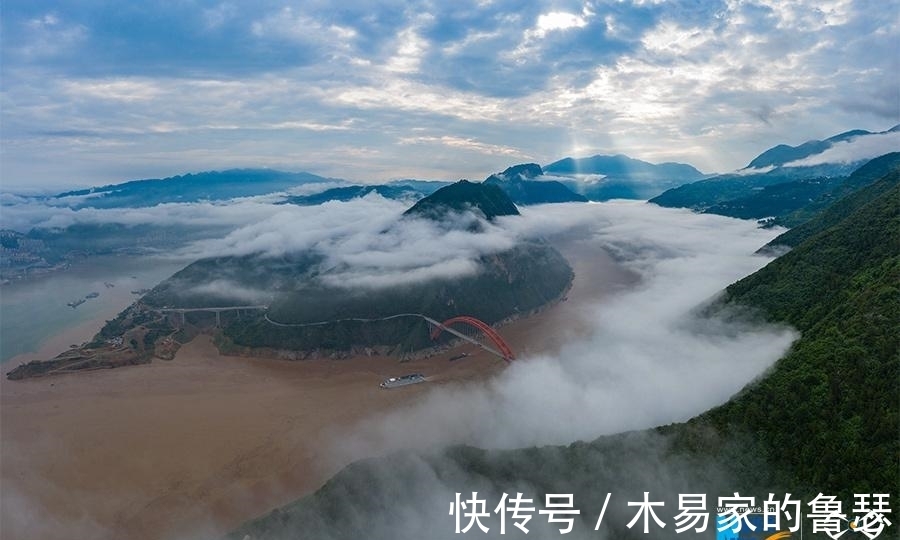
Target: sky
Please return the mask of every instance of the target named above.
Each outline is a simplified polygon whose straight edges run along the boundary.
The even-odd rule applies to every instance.
[[[311,0],[117,2],[97,0],[9,0],[0,7],[0,172],[4,189],[44,189],[92,185],[235,167],[268,167],[367,182],[404,178],[438,179],[481,178],[519,162],[548,163],[567,156],[623,153],[653,162],[687,162],[706,172],[725,172],[745,166],[756,155],[777,143],[798,144],[855,128],[882,131],[900,122],[900,0],[602,1],[537,1],[490,0],[445,2],[404,0],[338,2]]]

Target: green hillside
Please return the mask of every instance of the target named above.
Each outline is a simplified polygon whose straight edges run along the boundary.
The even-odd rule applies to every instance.
[[[702,417],[721,430],[739,430],[755,434],[771,462],[798,484],[845,494],[879,491],[900,492],[897,457],[900,453],[900,361],[897,330],[900,323],[900,188],[893,173],[893,187],[754,274],[727,288],[728,302],[758,307],[772,320],[790,323],[804,335],[768,376],[725,405]],[[887,178],[860,192],[859,200],[880,191]]]
[[[275,257],[260,254],[202,259],[184,268],[146,294],[141,303],[154,308],[186,308],[261,305],[269,308],[221,318],[223,346],[262,347],[300,351],[350,351],[354,349],[378,347],[388,352],[402,354],[433,345],[422,318],[406,317],[367,321],[347,319],[382,319],[402,313],[423,314],[441,321],[459,315],[471,315],[490,324],[531,312],[563,295],[574,277],[570,265],[552,246],[540,241],[529,241],[499,253],[485,255],[476,260],[476,271],[470,275],[377,287],[338,287],[324,279],[332,269],[323,265],[323,256],[311,251]],[[509,197],[498,187],[462,181],[441,189],[419,201],[404,214],[442,221],[453,210],[475,210],[488,218],[519,213]],[[198,326],[209,326],[213,320],[208,314],[190,313],[185,319]],[[447,222],[447,228],[466,227],[469,234],[479,234],[480,220],[465,224]],[[408,221],[400,219],[396,227],[408,226]]]
[[[825,230],[872,200],[881,196],[900,182],[900,153],[893,153],[875,159],[855,172],[838,188],[843,197],[839,198],[832,204],[797,226],[777,237],[769,243],[767,247],[780,246],[794,247],[816,234]],[[859,189],[871,183],[871,189]]]
[[[703,212],[745,219],[769,219],[768,224],[795,227],[805,222],[838,200],[870,184],[890,171],[900,166],[900,153],[889,153],[846,171],[848,165],[777,168],[765,173],[723,175],[680,186],[651,199],[652,203],[667,207],[684,207]]]
[[[649,202],[665,207],[688,208],[698,211],[748,219],[756,219],[767,217],[783,218],[823,199],[826,203],[813,207],[812,213],[836,200],[827,196],[841,184],[856,167],[823,165],[798,168],[780,168],[764,173],[742,174],[726,174],[675,187],[649,200]]]
[[[339,538],[453,538],[453,524],[446,511],[454,493],[476,491],[495,504],[501,492],[525,491],[539,500],[546,493],[572,493],[582,513],[575,522],[580,537],[651,538],[680,538],[671,528],[678,493],[707,493],[711,499],[736,492],[761,497],[772,491],[779,498],[788,491],[806,503],[819,492],[841,496],[849,513],[853,493],[887,493],[900,494],[900,361],[897,330],[900,321],[900,186],[874,196],[883,180],[859,192],[873,194],[867,203],[859,204],[829,226],[768,266],[729,287],[723,298],[707,308],[712,312],[731,313],[751,307],[757,317],[793,325],[803,335],[772,369],[725,404],[684,423],[641,432],[599,438],[589,443],[506,451],[453,448],[433,454],[400,453],[386,458],[356,463],[343,470],[316,493],[247,524],[229,536],[236,539]],[[638,501],[644,490],[667,505],[658,514],[670,526],[649,536],[624,526],[635,513],[624,501]],[[613,497],[601,532],[592,532],[606,493]],[[896,524],[882,537],[896,537]],[[806,521],[804,537],[814,538]]]
[[[510,198],[498,186],[481,183],[475,183],[464,180],[460,181],[437,190],[427,197],[419,201],[404,213],[404,215],[425,217],[440,220],[449,212],[459,212],[469,210],[478,210],[486,219],[491,220],[498,216],[513,215],[519,215],[519,212]]]
[[[345,320],[354,318],[377,319],[404,313],[416,313],[443,320],[459,315],[475,316],[491,325],[511,316],[526,314],[560,297],[571,283],[574,274],[565,259],[552,246],[539,242],[522,243],[511,250],[479,258],[477,274],[450,279],[439,279],[376,289],[349,289],[325,286],[313,278],[292,290],[280,292],[269,307],[267,320],[261,316],[237,321],[225,328],[225,335],[237,345],[302,350],[324,349],[345,351],[357,347],[387,347],[391,352],[404,353],[432,345],[423,319],[408,317],[368,322]],[[304,326],[279,326],[271,324],[269,320],[284,324],[303,324],[333,321],[328,324]]]

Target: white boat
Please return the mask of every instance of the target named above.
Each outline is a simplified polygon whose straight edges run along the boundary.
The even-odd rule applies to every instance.
[[[417,373],[413,374],[409,374],[398,377],[392,377],[387,379],[380,383],[380,387],[386,389],[427,382],[427,380],[424,375]]]

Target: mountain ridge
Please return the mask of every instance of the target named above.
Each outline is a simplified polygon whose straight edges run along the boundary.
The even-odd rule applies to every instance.
[[[180,175],[165,178],[132,180],[126,182],[63,192],[51,197],[52,200],[61,201],[70,198],[83,198],[73,204],[74,208],[92,207],[97,208],[146,207],[164,203],[183,202],[196,202],[204,200],[225,200],[235,198],[262,195],[283,191],[303,184],[344,182],[304,172],[294,173],[268,169],[228,169],[221,171],[210,171]]]
[[[845,142],[856,138],[874,135],[882,135],[900,130],[900,124],[880,132],[873,132],[861,129],[852,129],[827,138],[823,140],[810,140],[795,146],[784,144],[779,144],[764,151],[757,156],[742,170],[761,169],[768,167],[779,167],[821,153],[830,148],[837,142]]]
[[[451,212],[460,212],[468,210],[478,210],[489,222],[499,216],[514,215],[520,214],[514,203],[502,189],[495,185],[468,181],[464,179],[439,189],[430,195],[418,201],[410,208],[404,212],[404,216],[419,216],[437,220],[441,219]]]
[[[849,165],[794,168],[778,168],[764,173],[723,175],[672,188],[648,201],[664,207],[685,207],[696,211],[746,219],[767,219],[766,224],[792,227],[802,224],[814,214],[838,199],[865,186],[874,179],[871,175],[861,175],[856,172],[865,169],[869,163],[881,163],[885,173],[887,167],[900,165],[900,154],[894,152],[857,163],[845,172]],[[829,171],[841,174],[828,175]]]
[[[315,493],[248,522],[228,535],[229,539],[280,540],[291,538],[453,538],[452,521],[446,514],[453,492],[476,492],[497,501],[500,493],[527,491],[538,500],[547,493],[571,493],[581,509],[590,508],[589,516],[576,516],[576,526],[590,531],[607,495],[633,502],[648,491],[666,506],[658,509],[666,522],[674,516],[678,493],[740,494],[763,500],[768,492],[808,501],[818,493],[835,495],[849,505],[855,493],[896,493],[900,488],[897,472],[900,380],[897,337],[900,254],[897,244],[900,227],[900,187],[895,187],[864,204],[760,270],[728,287],[723,297],[709,305],[712,314],[750,308],[762,319],[794,325],[803,332],[799,340],[770,370],[725,403],[687,421],[649,430],[606,436],[587,442],[509,450],[483,450],[462,446],[431,453],[404,452],[350,464]],[[612,504],[603,531],[611,538],[636,538],[641,536],[623,526],[635,512]],[[656,529],[653,538],[681,538],[672,529]],[[446,530],[433,527],[440,520],[447,524]],[[802,527],[811,527],[808,515]]]
[[[684,163],[668,162],[655,164],[622,154],[608,155],[598,154],[587,158],[577,158],[567,157],[549,164],[543,167],[544,172],[559,174],[603,174],[607,176],[639,176],[649,178],[682,179],[692,179],[703,178],[704,174],[692,166]]]
[[[502,172],[493,174],[484,180],[483,184],[495,185],[501,189],[511,198],[514,203],[524,205],[548,203],[575,202],[587,202],[587,198],[573,191],[563,183],[556,180],[548,179],[536,180],[544,176],[542,168],[536,162],[511,166]]]

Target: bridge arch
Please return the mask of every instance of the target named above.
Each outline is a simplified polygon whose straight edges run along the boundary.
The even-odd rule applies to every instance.
[[[476,318],[469,316],[458,316],[447,320],[438,325],[434,325],[431,334],[431,339],[436,341],[444,329],[454,324],[464,324],[476,329],[485,335],[497,348],[504,360],[510,362],[515,359],[515,355],[509,346],[496,330],[486,323]]]

